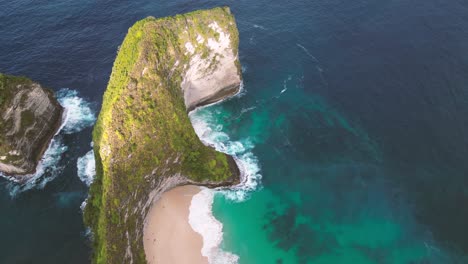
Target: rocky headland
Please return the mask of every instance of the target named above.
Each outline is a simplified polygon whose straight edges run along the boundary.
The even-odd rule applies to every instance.
[[[37,165],[48,146],[51,140],[56,133],[60,126],[62,121],[63,108],[54,97],[53,92],[30,80],[24,77],[18,77],[2,74],[0,72],[0,173],[9,176],[18,181],[23,181],[27,179],[27,175],[35,172]]]
[[[204,145],[196,135],[187,113],[197,107],[221,100],[238,92],[241,81],[241,73],[238,58],[238,34],[235,19],[227,7],[199,11],[163,18],[149,17],[138,22],[130,28],[119,50],[105,94],[101,111],[93,132],[94,151],[96,162],[96,178],[91,187],[84,215],[85,223],[93,230],[94,248],[93,261],[97,263],[146,263],[143,241],[145,218],[151,205],[166,191],[176,186],[190,184],[213,187],[237,184],[240,180],[240,172],[233,158]]]

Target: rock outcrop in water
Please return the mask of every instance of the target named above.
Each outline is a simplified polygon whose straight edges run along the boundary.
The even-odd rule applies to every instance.
[[[43,88],[38,84],[26,78],[0,74],[0,172],[7,175],[11,176],[20,181],[24,179],[23,175],[34,173],[37,165],[42,156],[61,124],[63,109],[54,97],[52,91]]]
[[[187,112],[199,106],[215,102],[238,92],[241,80],[241,73],[238,58],[238,33],[233,15],[228,8],[217,8],[159,19],[151,17],[139,21],[130,29],[118,53],[104,98],[103,105],[93,132],[94,149],[96,161],[96,178],[90,189],[90,194],[84,215],[86,224],[92,228],[94,235],[94,261],[98,263],[146,263],[142,239],[145,217],[152,202],[168,189],[178,185],[195,184],[213,187],[239,183],[239,170],[231,157],[202,144],[191,125]]]

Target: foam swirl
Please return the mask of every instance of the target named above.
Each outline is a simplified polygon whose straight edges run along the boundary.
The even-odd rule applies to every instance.
[[[77,163],[77,170],[78,176],[82,182],[86,184],[89,187],[93,181],[96,173],[95,168],[94,150],[91,150],[88,152],[83,156],[78,158]]]
[[[223,227],[222,223],[217,220],[212,214],[212,205],[215,193],[215,191],[205,188],[203,188],[200,192],[193,196],[189,210],[190,210],[189,217],[189,223],[194,231],[200,234],[203,239],[203,246],[201,252],[203,256],[207,257],[210,264],[233,264],[238,262],[239,258],[237,255],[221,250],[220,245],[222,241],[223,235],[222,229]]]

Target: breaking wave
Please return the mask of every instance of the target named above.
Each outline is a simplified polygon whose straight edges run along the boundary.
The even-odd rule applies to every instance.
[[[59,102],[65,109],[64,120],[62,130],[66,134],[70,134],[82,131],[85,128],[89,127],[93,125],[96,119],[95,115],[93,111],[89,102],[78,96],[78,92],[76,90],[72,90],[65,88],[58,91],[56,95]]]
[[[35,173],[23,177],[28,177],[27,181],[23,183],[16,182],[14,177],[5,177],[13,181],[7,185],[11,196],[15,196],[22,192],[35,188],[41,189],[45,187],[46,184],[56,178],[60,173],[65,166],[59,165],[59,161],[64,153],[68,150],[68,147],[63,144],[61,137],[57,136],[52,139],[52,140],[48,148],[45,152],[41,160],[38,165]],[[46,177],[41,177],[44,175]]]
[[[193,229],[203,237],[203,242],[202,255],[207,257],[210,264],[231,264],[238,263],[239,256],[229,252],[223,251],[220,246],[223,238],[223,225],[212,215],[212,207],[214,196],[217,192],[223,195],[228,199],[235,202],[240,202],[248,199],[250,193],[260,187],[261,176],[259,163],[257,158],[253,153],[254,143],[248,138],[237,140],[231,140],[228,134],[224,132],[222,124],[217,123],[215,113],[205,107],[200,107],[189,113],[190,118],[195,131],[198,136],[204,144],[212,147],[219,151],[233,156],[238,166],[241,173],[241,181],[239,185],[215,190],[204,189],[193,197],[190,208],[189,222]],[[240,97],[244,95],[245,91],[242,84],[240,91],[235,97]],[[246,112],[253,110],[255,107],[242,110],[241,115]]]
[[[229,252],[223,251],[220,247],[223,238],[223,234],[222,230],[223,226],[212,214],[212,207],[215,191],[209,189],[203,188],[199,193],[193,196],[189,210],[189,223],[194,231],[200,234],[203,239],[203,246],[201,252],[203,256],[207,257],[210,264],[233,264],[238,262],[239,257],[236,255]]]
[[[214,147],[216,150],[233,156],[241,172],[241,183],[228,189],[219,190],[229,199],[235,201],[242,201],[248,198],[250,192],[258,188],[261,179],[260,168],[257,157],[252,152],[254,145],[248,138],[237,141],[231,141],[229,135],[222,131],[222,125],[216,124],[212,113],[206,109],[200,108],[193,111],[189,114],[192,124],[199,138],[207,145]]]
[[[89,187],[93,181],[96,173],[95,168],[95,163],[94,152],[95,151],[91,150],[88,152],[83,156],[78,158],[77,163],[77,172],[78,176],[82,182],[86,184]]]

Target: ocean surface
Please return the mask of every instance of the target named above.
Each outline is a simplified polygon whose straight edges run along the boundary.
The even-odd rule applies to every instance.
[[[384,264],[429,263],[468,263],[468,61],[468,2],[460,0],[392,1],[371,0],[257,1],[123,1],[59,0],[43,1],[0,1],[0,72],[27,76],[54,90],[68,110],[69,119],[52,143],[41,171],[33,183],[21,186],[0,177],[0,263],[89,263],[91,250],[80,207],[85,198],[93,172],[91,145],[92,125],[98,112],[117,51],[130,25],[149,15],[157,17],[228,4],[236,16],[240,35],[240,57],[245,85],[241,94],[220,104],[200,109],[190,114],[195,128],[202,139],[235,156],[248,180],[241,188],[210,193],[196,200],[212,209],[212,220],[223,226],[213,237],[221,246],[212,259],[242,263]]]

